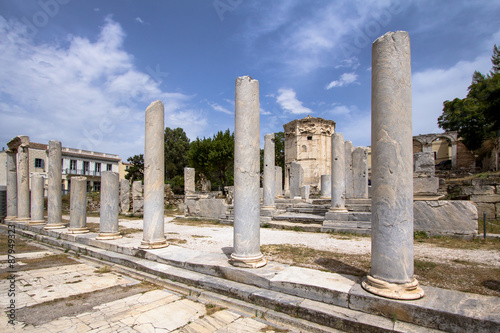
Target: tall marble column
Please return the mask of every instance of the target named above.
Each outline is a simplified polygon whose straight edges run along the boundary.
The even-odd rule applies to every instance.
[[[299,162],[293,161],[292,161],[290,165],[290,183],[289,187],[290,193],[290,199],[297,199],[301,198],[300,188],[302,187],[303,173],[302,167]]]
[[[331,175],[321,175],[321,182],[320,197],[323,198],[331,198]]]
[[[156,248],[160,248],[168,246],[164,234],[164,185],[165,181],[164,162],[164,106],[162,102],[158,100],[149,105],[145,113],[145,140],[144,163],[144,210],[143,239],[139,247],[149,249]]]
[[[264,164],[263,187],[263,206],[261,210],[275,212],[275,186],[276,188],[275,179],[276,174],[275,169],[275,146],[274,142],[275,134],[271,133],[264,136],[265,143],[264,144]]]
[[[236,78],[235,89],[235,113],[234,176],[234,229],[233,252],[229,261],[234,266],[250,268],[262,267],[267,263],[260,251],[260,147],[259,82],[248,76]]]
[[[10,149],[6,151],[7,165],[7,217],[4,219],[7,221],[11,221],[17,218],[17,164],[16,160],[17,150]]]
[[[119,232],[118,224],[119,210],[119,175],[117,172],[107,171],[102,171],[101,174],[100,223],[100,231],[96,239],[101,240],[117,239],[122,237]]]
[[[34,173],[31,177],[31,219],[29,223],[30,225],[45,224],[44,215],[44,177],[38,173]]]
[[[346,198],[353,198],[353,162],[352,158],[353,150],[353,146],[352,142],[348,140],[347,142],[346,140],[344,146],[345,150],[345,164],[346,170],[345,168],[346,189]]]
[[[29,178],[29,136],[17,136],[20,138],[21,142],[18,148],[17,165],[17,221],[24,222],[30,222],[30,201]]]
[[[283,195],[283,173],[282,168],[279,166],[275,166],[275,185],[276,183],[275,192],[275,196],[278,197],[282,197]]]
[[[368,149],[365,147],[356,147],[352,153],[352,157],[353,173],[352,171],[353,179],[353,198],[368,198]]]
[[[87,177],[71,177],[70,204],[70,214],[69,233],[77,234],[78,233],[88,233],[89,229],[86,227],[87,211]]]
[[[52,229],[63,228],[65,227],[62,221],[62,149],[61,142],[50,140],[48,147],[48,192],[47,215],[47,223],[44,229]]]
[[[184,170],[184,189],[185,195],[191,195],[195,193],[195,169],[193,168],[185,167]]]
[[[130,209],[130,181],[127,179],[122,179],[120,182],[120,202],[121,214],[125,214],[129,213]]]
[[[399,31],[387,33],[376,40],[372,47],[372,196],[372,233],[371,266],[370,274],[362,283],[363,288],[372,293],[393,299],[417,299],[425,295],[414,276],[413,233],[413,178],[412,111],[410,44],[408,32]]]

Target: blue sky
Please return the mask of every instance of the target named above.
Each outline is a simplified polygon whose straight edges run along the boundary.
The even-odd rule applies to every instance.
[[[356,146],[370,146],[371,43],[387,31],[406,30],[410,34],[412,53],[413,135],[438,132],[437,118],[442,112],[443,101],[465,96],[474,70],[489,71],[493,44],[500,45],[500,1],[402,1],[398,0],[376,1],[305,1],[225,0],[143,1],[43,0],[37,1],[1,0],[0,5],[0,140],[3,147],[15,135],[29,135],[32,141],[46,143],[50,140],[60,140],[64,146],[119,154],[123,160],[144,150],[144,111],[153,100],[160,99],[165,105],[165,126],[183,128],[190,139],[211,136],[219,130],[234,129],[234,83],[238,76],[249,75],[260,81],[260,126],[262,147],[264,134],[283,130],[282,124],[309,115],[337,121],[337,130]]]

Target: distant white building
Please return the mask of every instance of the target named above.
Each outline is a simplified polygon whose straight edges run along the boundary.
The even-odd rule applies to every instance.
[[[71,186],[71,178],[75,176],[83,176],[87,177],[87,192],[100,191],[101,181],[101,171],[108,171],[119,172],[119,164],[121,160],[119,156],[114,154],[103,153],[64,147],[62,149],[62,187],[64,193],[69,193]],[[33,173],[39,173],[47,177],[48,167],[48,145],[38,143],[30,142],[29,147],[29,167],[30,175]],[[6,151],[0,151],[0,185],[6,185]]]

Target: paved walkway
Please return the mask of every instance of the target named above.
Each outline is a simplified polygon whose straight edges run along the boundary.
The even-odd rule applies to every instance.
[[[36,269],[29,269],[24,262],[36,259],[39,264],[45,257],[49,263],[51,256],[58,255],[53,251],[42,249],[38,252],[16,253],[15,257],[17,261],[15,268],[9,267],[8,256],[0,256],[0,268],[6,276],[0,282],[0,307],[5,310],[14,299],[16,320],[9,322],[10,319],[5,311],[0,311],[0,331],[7,332],[190,332],[275,332],[274,328],[262,321],[246,317],[234,309],[226,309],[210,304],[200,302],[193,298],[152,285],[146,285],[135,279],[113,271],[106,267],[99,269],[92,263],[68,256],[73,264]],[[51,310],[61,312],[62,316],[49,321],[45,320]],[[98,305],[90,307],[85,306],[92,302],[92,294],[98,294]],[[19,270],[13,280],[9,275],[8,270]],[[138,290],[131,295],[125,296],[134,289]],[[20,321],[20,317],[28,319]]]

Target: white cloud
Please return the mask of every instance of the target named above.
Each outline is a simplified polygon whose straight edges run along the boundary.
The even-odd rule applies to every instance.
[[[302,102],[297,99],[295,91],[292,89],[287,89],[283,88],[278,90],[278,95],[276,99],[277,103],[281,106],[282,109],[293,114],[312,114],[313,112],[312,110],[302,105]]]
[[[140,22],[138,23],[144,24],[144,22],[140,17],[136,17],[135,21]]]
[[[348,106],[342,105],[338,105],[340,106],[335,106],[332,110],[328,111],[327,111],[330,115],[335,116],[342,116],[347,115],[351,113],[351,111]]]
[[[329,84],[324,88],[328,90],[335,87],[341,87],[345,85],[348,85],[352,83],[356,82],[358,75],[354,73],[343,73],[340,78],[339,80],[335,80],[329,83]]]
[[[467,88],[471,83],[472,75],[476,69],[483,73],[487,73],[491,67],[490,57],[491,51],[479,56],[471,61],[461,61],[449,68],[441,68],[427,69],[419,72],[415,72],[412,76],[412,89],[413,135],[432,133],[439,133],[444,131],[437,126],[437,118],[442,114],[443,104],[444,100],[452,100],[455,98],[464,98],[467,93]]]
[[[32,141],[45,143],[49,140],[60,140],[64,146],[119,154],[124,159],[131,155],[141,153],[144,148],[144,111],[151,102],[157,99],[164,100],[167,121],[165,126],[173,127],[167,120],[176,121],[181,126],[185,126],[187,121],[181,124],[181,120],[189,119],[189,124],[195,126],[194,132],[200,132],[200,128],[206,127],[206,120],[201,112],[190,110],[189,104],[192,97],[179,93],[171,93],[163,91],[157,82],[147,74],[136,69],[133,62],[133,57],[122,48],[125,34],[121,26],[108,17],[96,41],[76,36],[69,36],[66,42],[46,44],[35,44],[27,35],[25,26],[14,20],[7,21],[0,15],[0,54],[2,54],[2,66],[0,66],[0,94],[2,102],[0,106],[0,136],[4,142],[17,135],[23,134],[31,136]]]
[[[260,114],[263,115],[271,115],[272,113],[268,111],[267,111],[261,107],[260,108]]]
[[[231,111],[227,109],[216,103],[209,103],[210,106],[216,111],[224,113],[230,115],[234,115],[234,112]]]

